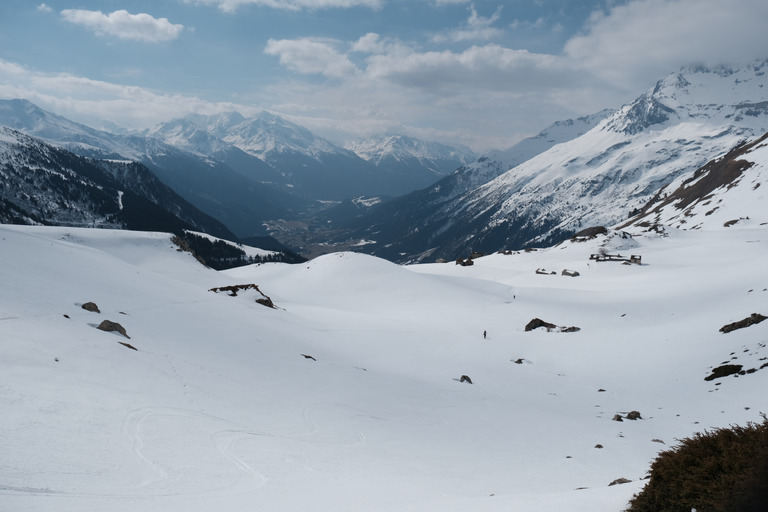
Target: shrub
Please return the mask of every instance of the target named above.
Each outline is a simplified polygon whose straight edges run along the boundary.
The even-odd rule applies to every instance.
[[[677,447],[659,454],[653,463],[649,473],[650,479],[643,490],[632,499],[628,512],[690,512],[693,508],[700,512],[764,512],[768,503],[768,418],[763,414],[763,424],[750,423],[745,427],[737,426],[701,433],[681,441]]]

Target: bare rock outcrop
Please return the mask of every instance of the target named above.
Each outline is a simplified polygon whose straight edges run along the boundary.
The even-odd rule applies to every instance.
[[[127,338],[130,339],[124,327],[120,324],[116,322],[113,322],[109,320],[104,320],[96,327],[100,330],[110,332],[117,332],[121,334]]]
[[[233,297],[237,296],[240,291],[254,290],[262,296],[254,301],[269,308],[276,309],[272,299],[262,292],[256,284],[242,284],[240,285],[234,285],[211,288],[209,291],[216,293],[223,292],[228,292],[229,296]]]
[[[86,310],[91,312],[100,313],[100,311],[97,305],[93,302],[87,302],[81,305],[82,309]]]
[[[543,327],[549,332],[562,332],[566,333],[577,332],[581,330],[580,328],[575,326],[565,327],[561,327],[551,323],[543,320],[539,318],[534,318],[526,325],[524,330],[527,332],[534,330],[538,328]]]
[[[726,333],[731,332],[735,330],[745,328],[759,323],[767,319],[768,317],[758,313],[753,313],[748,317],[736,322],[729,324],[725,325],[718,330],[721,332]]]

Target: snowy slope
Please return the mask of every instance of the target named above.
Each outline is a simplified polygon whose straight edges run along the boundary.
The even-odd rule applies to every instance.
[[[218,272],[200,266],[189,254],[178,252],[165,234],[58,228],[0,226],[0,433],[0,502],[6,510],[208,511],[213,510],[462,511],[583,512],[623,510],[657,452],[702,429],[760,420],[759,412],[768,410],[765,392],[768,322],[723,335],[717,329],[757,311],[768,315],[767,228],[751,221],[715,231],[669,231],[666,236],[642,233],[634,238],[613,235],[538,251],[478,258],[470,268],[450,264],[401,267],[373,257],[350,253],[330,254],[301,265],[267,264]],[[253,302],[259,296],[253,289],[234,296],[207,291],[215,286],[254,283],[275,302],[276,310]],[[602,245],[610,252],[641,254],[644,265],[589,262]],[[725,360],[756,372],[709,382],[703,379]],[[523,330],[533,317],[582,330],[572,333]],[[94,328],[105,318],[122,324],[130,339]],[[579,270],[579,278],[536,274],[538,268]],[[640,410],[643,420],[614,422],[612,416]],[[101,314],[80,309],[85,301],[95,301]],[[633,483],[607,486],[622,476]],[[460,375],[469,375],[474,384],[459,383]]]
[[[589,116],[556,122],[535,136],[525,139],[503,151],[494,151],[460,167],[430,186],[371,208],[359,211],[346,205],[339,207],[338,215],[332,216],[336,211],[328,210],[331,232],[319,230],[312,234],[318,244],[326,244],[330,240],[339,247],[359,247],[361,243],[369,244],[365,250],[375,255],[398,262],[407,262],[435,256],[433,238],[442,234],[451,239],[463,240],[475,228],[464,226],[458,233],[449,232],[454,212],[461,208],[456,201],[464,195],[490,181],[516,166],[554,146],[582,135],[610,115],[611,111],[605,110]]]
[[[661,190],[630,223],[636,225],[666,225],[687,229],[711,229],[721,227],[728,227],[747,220],[768,225],[768,212],[766,194],[768,183],[768,132],[758,139],[739,146],[724,156],[709,163],[693,173],[679,178]]]
[[[445,198],[451,198],[461,195],[477,188],[511,169],[559,144],[575,139],[593,128],[614,112],[610,110],[604,110],[597,113],[575,119],[570,119],[556,122],[532,137],[524,139],[511,147],[504,150],[493,151],[455,171],[452,175],[435,184],[437,188],[450,190],[450,194]]]
[[[484,252],[555,243],[584,228],[595,225],[616,225],[641,210],[658,191],[679,178],[684,179],[708,162],[721,157],[743,142],[760,138],[768,129],[768,60],[751,66],[734,69],[687,68],[666,77],[631,103],[623,107],[580,136],[555,145],[505,172],[489,182],[437,203],[428,215],[397,223],[377,224],[356,236],[379,242],[368,247],[371,252],[401,261],[433,261],[438,258],[454,259],[475,250]]]
[[[463,198],[466,214],[476,216],[490,209],[494,210],[488,221],[490,230],[513,219],[527,217],[530,227],[543,226],[537,238],[546,240],[550,234],[598,224],[612,225],[626,218],[632,210],[641,208],[661,188],[683,174],[691,173],[709,161],[725,154],[742,141],[762,136],[768,129],[767,61],[757,65],[734,70],[697,68],[685,69],[662,80],[652,89],[579,138],[557,146],[517,167]]]

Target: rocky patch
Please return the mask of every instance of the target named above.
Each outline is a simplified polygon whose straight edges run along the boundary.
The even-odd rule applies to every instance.
[[[732,324],[727,324],[720,328],[720,332],[727,333],[736,330],[748,327],[759,323],[767,319],[767,317],[758,313],[753,313],[748,317],[736,322],[730,323]]]
[[[103,331],[112,332],[117,332],[121,334],[127,338],[130,339],[124,327],[117,322],[113,322],[109,320],[103,320],[96,328]]]
[[[234,285],[211,288],[209,291],[216,293],[227,292],[229,296],[234,297],[238,296],[238,293],[242,291],[254,290],[261,296],[254,301],[269,308],[276,309],[276,307],[271,298],[264,294],[256,284],[242,284],[240,285]]]
[[[527,332],[543,327],[545,328],[547,332],[563,332],[567,333],[572,332],[577,332],[581,330],[579,327],[572,326],[570,327],[562,327],[543,320],[538,318],[534,318],[526,325],[524,330]]]
[[[93,302],[87,302],[83,304],[82,303],[81,308],[87,311],[98,313],[100,313],[100,311],[97,305]]]

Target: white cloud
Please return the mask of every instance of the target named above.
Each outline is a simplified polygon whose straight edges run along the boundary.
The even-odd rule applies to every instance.
[[[605,80],[624,88],[637,87],[637,83],[648,77],[663,75],[688,64],[702,63],[711,65],[744,62],[767,57],[768,33],[764,25],[768,17],[768,3],[763,0],[732,0],[726,3],[719,0],[636,0],[616,6],[607,12],[594,14],[582,34],[572,38],[565,46],[565,53],[571,60]]]
[[[381,132],[390,129],[430,139],[460,141],[481,149],[491,146],[506,147],[554,121],[586,114],[631,101],[657,80],[689,63],[716,63],[767,58],[768,33],[762,25],[768,17],[768,2],[761,0],[629,0],[620,3],[609,1],[605,10],[593,15],[581,32],[567,41],[561,53],[541,54],[483,41],[461,51],[425,51],[421,44],[433,44],[426,40],[404,42],[387,33],[372,32],[348,41],[316,38],[270,39],[263,50],[295,74],[258,90],[231,93],[240,105],[229,105],[227,110],[247,111],[248,106],[269,108],[326,134]],[[207,102],[195,97],[167,94],[73,76],[36,73],[14,63],[0,60],[0,97],[23,97],[60,114],[86,122],[86,112],[134,127],[143,127],[191,112],[213,113],[226,104]],[[202,0],[214,6],[236,8],[247,3],[297,9],[328,6],[379,5],[378,1],[346,0]],[[494,29],[500,20],[500,11],[483,18],[468,1],[465,5],[469,12],[460,29],[481,37],[483,28]],[[312,75],[330,77],[334,80],[314,80]]]
[[[154,43],[176,39],[184,29],[183,25],[170,23],[167,18],[157,18],[145,13],[131,14],[124,10],[119,10],[106,15],[100,11],[92,11],[76,9],[68,9],[61,11],[63,19],[71,23],[83,26],[94,31],[98,35],[102,36],[106,35],[115,36],[121,39],[148,42]]]
[[[36,9],[37,10],[41,12],[49,13],[53,11],[53,9],[51,7],[44,3],[39,4]]]
[[[225,12],[233,12],[242,6],[246,6],[250,5],[264,7],[287,10],[317,9],[363,7],[368,7],[376,9],[380,7],[383,0],[184,0],[188,3],[191,3],[216,6],[221,10]]]
[[[443,94],[464,92],[469,87],[481,90],[511,91],[523,88],[560,88],[574,85],[577,75],[564,59],[556,56],[531,53],[525,50],[514,50],[494,44],[482,46],[474,46],[460,53],[450,51],[378,55],[369,56],[367,72],[373,78],[387,80],[403,86],[439,91]]]
[[[608,10],[593,15],[580,33],[567,42],[562,53],[545,54],[510,48],[499,44],[480,44],[461,51],[422,51],[418,47],[371,32],[348,44],[350,51],[368,54],[356,74],[348,73],[333,88],[283,83],[269,91],[276,110],[291,112],[307,121],[314,115],[324,124],[351,125],[353,119],[359,132],[385,125],[420,127],[422,137],[432,130],[432,138],[452,136],[476,147],[491,143],[502,148],[554,121],[586,114],[631,101],[657,80],[686,64],[698,61],[712,64],[768,57],[768,32],[760,27],[768,17],[768,1],[738,0],[722,4],[717,0],[631,0],[623,4],[610,3]],[[463,30],[481,36],[483,27],[493,29],[501,11],[488,18],[479,16],[472,5]],[[338,41],[329,55],[351,67]],[[294,61],[294,69],[325,69],[321,63],[300,66]]]
[[[493,15],[487,18],[478,15],[475,5],[471,4],[469,8],[470,15],[464,27],[433,36],[432,40],[437,43],[448,42],[455,42],[485,40],[489,40],[503,35],[503,30],[491,26],[497,22],[500,16],[503,6],[499,6]]]
[[[97,127],[105,120],[137,129],[148,128],[160,122],[194,112],[212,113],[224,110],[245,110],[240,106],[207,102],[196,97],[177,94],[161,94],[141,87],[129,86],[90,79],[70,74],[58,73],[44,73],[32,70],[11,62],[0,59],[0,98],[20,98],[27,99],[43,108],[72,119]]]
[[[380,35],[376,33],[367,33],[366,35],[362,36],[356,41],[352,43],[351,50],[355,52],[370,53],[385,53],[387,46],[382,40]]]
[[[542,28],[545,24],[545,20],[543,17],[539,17],[538,19],[533,22],[527,21],[522,21],[515,19],[509,26],[514,30],[522,28],[534,29],[538,29]]]
[[[278,56],[281,64],[294,71],[304,74],[320,74],[330,77],[338,78],[351,75],[357,71],[354,65],[347,57],[336,50],[333,45],[333,41],[311,39],[279,40],[269,39],[264,52],[269,55]]]

